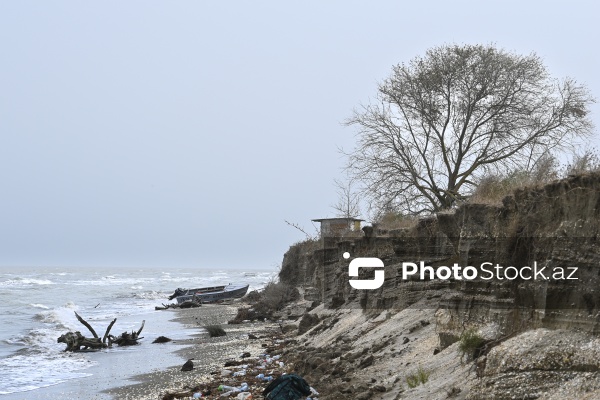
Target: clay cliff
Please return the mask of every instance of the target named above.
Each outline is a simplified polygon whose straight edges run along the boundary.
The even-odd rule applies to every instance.
[[[450,211],[419,220],[414,227],[384,231],[377,228],[345,237],[329,237],[292,246],[284,257],[279,280],[299,287],[305,299],[281,315],[299,326],[298,346],[304,346],[305,356],[321,360],[302,364],[309,375],[322,368],[318,378],[332,383],[324,398],[498,398],[553,398],[559,387],[565,387],[562,397],[581,398],[598,395],[600,360],[589,355],[600,351],[595,336],[600,328],[600,249],[597,242],[600,229],[600,174],[585,174],[554,182],[545,186],[520,189],[499,204],[463,204]],[[504,267],[537,265],[549,279],[440,279],[402,279],[402,262],[420,262],[435,268],[456,264],[474,266],[481,275],[480,265],[487,262]],[[385,263],[385,280],[381,288],[373,290],[355,290],[348,283],[348,262],[357,257],[378,257]],[[576,280],[561,279],[553,271],[573,272]],[[373,272],[361,268],[361,276],[368,280]],[[422,380],[415,385],[411,378],[420,374]],[[468,348],[469,332],[476,344]],[[351,254],[350,260],[343,259],[344,251]],[[370,380],[363,373],[370,370]]]

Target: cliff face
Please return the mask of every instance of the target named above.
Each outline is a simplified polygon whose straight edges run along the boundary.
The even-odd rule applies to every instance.
[[[293,246],[285,255],[280,276],[282,281],[303,287],[308,300],[319,300],[329,309],[347,308],[360,309],[368,313],[372,310],[402,310],[408,307],[435,309],[436,329],[442,349],[455,342],[468,325],[478,327],[488,340],[498,340],[532,328],[575,329],[594,334],[600,332],[600,250],[598,239],[600,231],[600,174],[588,174],[558,181],[543,187],[523,189],[504,199],[501,205],[465,204],[452,211],[420,220],[414,228],[375,233],[372,237],[326,238],[320,243],[303,243]],[[439,280],[401,279],[401,264],[405,262],[422,262],[433,267],[458,265],[479,267],[486,262],[503,266],[538,266],[550,280],[507,279],[501,280]],[[348,283],[348,262],[341,255],[348,251],[352,257],[379,257],[385,264],[385,282],[379,290],[354,290]],[[562,270],[567,278],[574,266],[578,268],[574,276],[579,280],[553,279],[552,272]],[[368,270],[360,273],[368,277]]]

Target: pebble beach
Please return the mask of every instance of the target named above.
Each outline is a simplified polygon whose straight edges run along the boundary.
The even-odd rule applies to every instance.
[[[258,355],[265,353],[267,347],[277,346],[277,333],[280,329],[278,324],[270,322],[259,322],[227,325],[227,321],[233,319],[237,312],[237,306],[227,305],[204,305],[198,308],[160,311],[171,313],[182,329],[191,331],[188,339],[158,344],[144,344],[144,346],[152,346],[162,348],[167,353],[173,345],[183,346],[174,351],[181,359],[179,364],[167,365],[153,372],[132,377],[133,384],[105,390],[101,393],[113,399],[149,400],[161,399],[169,394],[179,393],[179,397],[171,398],[192,398],[193,388],[211,391],[213,395],[203,396],[203,398],[218,398],[220,394],[217,389],[220,384],[233,385],[240,384],[242,380],[250,381],[252,389],[261,391],[266,384],[256,386],[255,372],[262,372],[249,370],[247,376],[232,376],[235,371],[242,370],[242,366],[232,366],[224,372],[229,376],[223,376],[224,365],[228,362],[242,365],[256,363]],[[209,325],[221,325],[226,332],[225,336],[211,338],[205,330],[196,333],[198,329]],[[194,368],[190,371],[181,371],[182,366],[187,359],[193,360]],[[268,371],[278,376],[282,372],[278,363]],[[245,361],[241,356],[249,353],[250,357]],[[189,391],[188,397],[183,394]]]

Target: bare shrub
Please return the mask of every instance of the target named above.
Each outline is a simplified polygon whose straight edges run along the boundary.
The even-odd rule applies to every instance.
[[[248,303],[254,303],[260,300],[261,297],[259,292],[255,290],[254,290],[250,292],[245,296],[244,296],[243,300]]]
[[[595,172],[600,171],[600,159],[596,151],[592,150],[589,150],[580,155],[575,155],[572,162],[566,166],[566,175],[577,175],[589,172]]]
[[[229,321],[230,324],[237,324],[247,320],[252,321],[272,318],[273,313],[282,309],[287,304],[300,298],[300,293],[296,287],[282,282],[269,282],[261,292],[258,292],[259,298],[251,307],[242,307],[238,308],[238,312],[235,318]]]
[[[278,283],[270,282],[265,287],[261,293],[262,297],[260,301],[255,304],[254,309],[259,312],[268,313],[281,310],[287,303],[297,300],[301,296],[297,288],[291,285],[285,283],[279,282]]]

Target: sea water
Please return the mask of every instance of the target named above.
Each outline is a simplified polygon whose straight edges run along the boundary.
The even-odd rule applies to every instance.
[[[76,319],[75,311],[88,321],[101,338],[112,319],[118,318],[110,333],[117,336],[126,331],[138,330],[144,319],[146,324],[142,333],[144,343],[149,343],[161,334],[175,340],[187,338],[193,332],[181,329],[180,325],[170,320],[176,316],[173,311],[155,311],[154,307],[169,302],[167,298],[178,286],[186,288],[221,285],[231,283],[248,283],[251,291],[262,287],[276,275],[273,270],[156,269],[148,268],[0,268],[0,397],[8,399],[35,398],[49,387],[53,388],[53,399],[63,388],[65,393],[79,386],[78,392],[89,386],[89,398],[95,398],[91,392],[127,384],[124,380],[133,376],[173,365],[180,361],[178,356],[144,357],[142,346],[113,348],[96,352],[68,353],[64,351],[66,344],[56,342],[59,336],[70,331],[79,331],[85,336],[92,337],[91,333]],[[105,382],[95,387],[88,382]],[[106,370],[112,364],[111,372]]]

